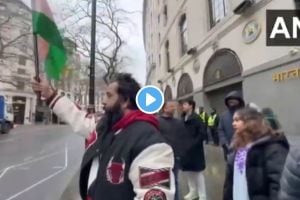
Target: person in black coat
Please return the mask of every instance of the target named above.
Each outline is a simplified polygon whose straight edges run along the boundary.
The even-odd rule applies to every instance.
[[[231,143],[234,132],[232,125],[233,119],[233,114],[238,110],[244,107],[245,106],[245,102],[244,101],[241,93],[237,91],[232,91],[226,96],[225,100],[225,104],[228,110],[221,114],[219,121],[218,128],[219,142],[220,146],[222,146],[224,153],[224,157],[226,161],[229,151],[229,147]]]
[[[281,200],[299,200],[300,198],[300,189],[299,191],[300,185],[300,148],[294,147],[292,148],[291,148],[286,160],[286,161],[282,174],[280,185],[280,190],[278,199]],[[264,108],[263,107],[262,112],[265,118],[268,123],[272,128],[274,130],[280,131],[281,127],[279,121],[271,108]]]
[[[175,200],[179,200],[178,183],[178,173],[181,165],[180,161],[182,156],[185,155],[186,150],[189,146],[187,142],[184,141],[188,139],[189,138],[186,138],[187,131],[184,124],[182,120],[175,118],[174,119],[175,112],[177,108],[178,103],[175,101],[169,101],[165,102],[162,108],[160,116],[158,117],[159,123],[159,128],[160,132],[165,139],[167,143],[171,146],[174,152],[175,160],[175,164],[173,170],[175,177],[175,183],[176,187]]]
[[[189,147],[187,151],[185,156],[182,157],[181,161],[182,167],[182,171],[184,171],[186,176],[188,180],[189,192],[185,197],[185,199],[190,200],[194,199],[198,197],[201,200],[206,200],[206,193],[204,177],[202,172],[204,171],[205,167],[205,158],[203,145],[205,130],[204,131],[205,126],[200,118],[195,112],[195,102],[192,100],[188,100],[184,102],[182,107],[183,111],[183,118],[185,126],[187,130],[187,135]]]
[[[281,180],[281,188],[279,194],[279,200],[299,200],[300,198],[300,148],[298,147],[292,147],[290,151],[286,161]]]
[[[280,179],[283,168],[289,148],[289,145],[284,135],[273,131],[264,120],[263,114],[252,108],[246,108],[235,112],[233,120],[233,125],[235,132],[231,147],[234,149],[228,158],[226,177],[224,185],[224,191],[223,200],[277,200],[280,187]]]
[[[161,113],[158,118],[159,122],[159,129],[162,135],[165,139],[166,141],[173,149],[175,157],[179,158],[186,154],[185,153],[189,145],[185,144],[187,143],[184,141],[188,139],[183,137],[185,137],[187,133],[186,134],[187,131],[183,122],[183,121],[174,117],[177,107],[178,103],[175,101],[166,101],[161,109]]]

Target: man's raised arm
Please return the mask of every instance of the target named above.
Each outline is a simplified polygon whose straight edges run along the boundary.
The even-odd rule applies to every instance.
[[[41,94],[41,97],[45,99],[47,104],[60,119],[69,124],[72,128],[74,132],[82,136],[86,137],[95,129],[96,125],[95,116],[90,116],[87,112],[83,111],[73,102],[66,97],[63,97],[57,94],[57,93],[51,86],[49,82],[45,79],[41,77],[39,82],[33,80],[32,87],[35,92]]]

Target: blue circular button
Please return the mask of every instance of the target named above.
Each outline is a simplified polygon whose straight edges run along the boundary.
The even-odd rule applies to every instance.
[[[139,109],[143,112],[149,114],[153,114],[158,112],[162,107],[164,103],[164,96],[161,90],[155,86],[149,85],[151,86],[146,86],[140,89],[136,97],[136,102]]]

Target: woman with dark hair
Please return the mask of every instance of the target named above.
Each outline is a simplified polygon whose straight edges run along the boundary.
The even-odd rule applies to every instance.
[[[233,119],[234,137],[231,146],[233,150],[231,154],[229,155],[228,160],[223,199],[226,200],[274,200],[278,199],[278,192],[280,188],[280,179],[282,171],[286,158],[289,149],[289,145],[284,135],[276,132],[266,123],[263,114],[252,108],[246,108],[235,112]]]

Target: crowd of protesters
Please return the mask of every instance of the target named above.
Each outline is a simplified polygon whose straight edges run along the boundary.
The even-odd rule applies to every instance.
[[[250,103],[246,105],[240,93],[236,91],[232,91],[226,97],[224,101],[227,108],[220,116],[213,107],[210,114],[206,113],[203,107],[199,107],[199,114],[195,113],[196,108],[194,100],[188,100],[178,103],[178,108],[180,116],[175,123],[170,120],[168,122],[169,129],[161,129],[161,133],[165,136],[166,139],[173,136],[173,145],[170,143],[175,152],[181,148],[181,153],[176,158],[176,174],[178,174],[178,169],[181,169],[188,182],[189,193],[184,196],[184,200],[190,200],[197,199],[201,200],[208,199],[203,172],[206,166],[204,150],[203,144],[211,144],[222,147],[226,164],[226,170],[223,193],[223,200],[293,200],[300,199],[300,193],[298,188],[300,188],[300,148],[290,147],[289,143],[284,133],[281,129],[280,123],[271,108],[261,108],[254,103]],[[166,107],[171,103],[166,102],[162,110],[162,117],[167,111]],[[174,115],[176,102],[172,101],[173,109],[172,117],[175,121]],[[166,126],[164,121],[160,126]],[[185,129],[181,128],[183,123]],[[178,191],[176,198],[178,200]],[[178,185],[178,177],[176,183]]]
[[[178,172],[180,169],[187,178],[189,193],[183,194],[185,200],[209,200],[206,191],[204,172],[206,165],[204,149],[204,144],[211,144],[222,147],[226,164],[226,173],[223,196],[223,200],[293,200],[300,199],[300,149],[290,146],[272,109],[268,108],[261,109],[253,103],[246,105],[241,95],[235,91],[228,94],[225,99],[226,111],[219,115],[214,107],[208,115],[202,106],[196,114],[196,102],[190,99],[179,102],[171,101],[165,102],[161,111],[157,116],[145,114],[138,110],[135,100],[136,95],[140,88],[139,84],[128,74],[118,74],[108,86],[103,104],[105,113],[97,120],[88,115],[67,98],[59,96],[46,79],[33,83],[33,90],[44,97],[48,105],[56,114],[73,127],[74,131],[86,138],[86,150],[83,158],[80,175],[80,193],[83,199],[94,200],[101,199],[114,200],[127,199],[150,200],[157,199],[180,200]]]

